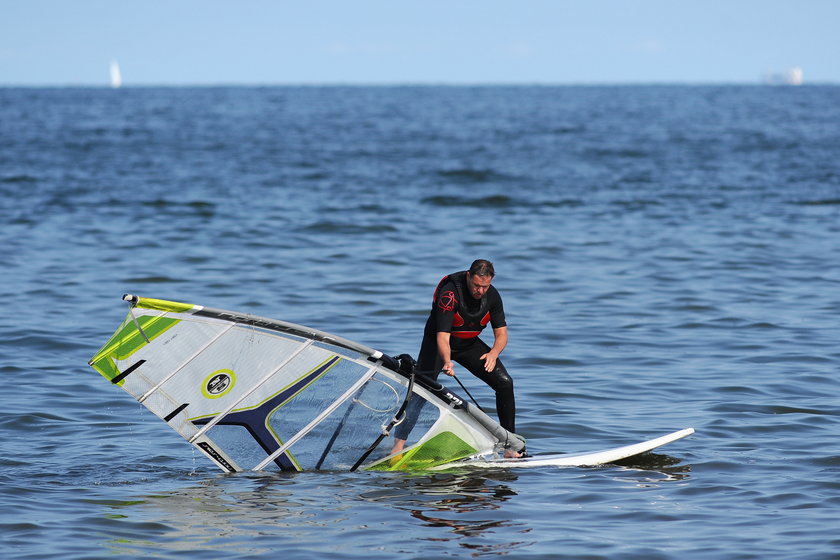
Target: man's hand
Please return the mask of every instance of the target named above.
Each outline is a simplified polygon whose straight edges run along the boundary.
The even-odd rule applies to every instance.
[[[491,372],[495,369],[499,354],[506,347],[508,339],[507,331],[507,327],[502,327],[494,328],[493,331],[495,339],[493,346],[488,352],[479,358],[485,361],[484,368],[487,372]]]
[[[450,376],[455,376],[453,364],[451,361],[446,361],[443,365],[442,369],[444,373]]]
[[[498,354],[491,351],[481,356],[480,359],[485,361],[484,366],[485,371],[491,372],[495,369],[497,360],[498,358]]]

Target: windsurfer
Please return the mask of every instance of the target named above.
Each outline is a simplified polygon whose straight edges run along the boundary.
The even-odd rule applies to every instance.
[[[417,372],[435,380],[441,371],[451,376],[455,375],[453,361],[457,362],[487,384],[495,391],[497,412],[501,426],[511,432],[515,432],[515,400],[512,380],[499,358],[508,341],[507,328],[501,295],[491,283],[495,275],[493,264],[489,261],[480,259],[473,262],[469,270],[448,275],[441,280],[434,293],[432,309],[426,323],[417,364]],[[399,453],[404,448],[407,438],[418,418],[422,401],[418,399],[410,403],[404,420],[394,430],[395,442],[391,453]],[[487,324],[491,325],[494,337],[493,347],[489,346],[478,337]],[[505,457],[519,457],[520,453],[506,449]]]

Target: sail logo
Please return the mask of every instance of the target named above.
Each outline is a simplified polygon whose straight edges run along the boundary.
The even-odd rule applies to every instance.
[[[235,383],[235,375],[233,371],[228,369],[222,369],[214,372],[205,379],[202,388],[202,393],[206,398],[213,399],[220,398],[229,392],[233,387]]]

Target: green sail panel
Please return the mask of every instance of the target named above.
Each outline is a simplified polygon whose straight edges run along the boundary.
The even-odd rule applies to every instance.
[[[152,341],[181,321],[181,320],[162,316],[138,316],[136,324],[130,313],[121,327],[89,362],[93,368],[110,381],[117,377],[120,373],[116,365],[116,361],[124,360],[132,355],[145,345]],[[138,331],[137,324],[139,324],[143,332]]]
[[[387,458],[370,466],[366,470],[394,471],[399,470],[427,470],[434,467],[469,457],[478,453],[478,451],[452,432],[444,431],[434,436],[427,441],[399,455]]]

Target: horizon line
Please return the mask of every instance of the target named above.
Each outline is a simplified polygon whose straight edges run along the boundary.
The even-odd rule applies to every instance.
[[[150,82],[123,83],[119,88],[114,88],[108,82],[48,83],[0,83],[0,88],[47,88],[126,89],[160,88],[243,87],[432,87],[573,87],[636,86],[756,86],[781,87],[833,86],[840,83],[832,81],[810,81],[799,84],[771,83],[760,80],[749,81],[703,80],[691,81],[687,80],[611,81],[581,81],[577,82],[543,81],[467,81],[460,82],[442,80],[437,81],[312,81],[290,82],[186,82],[182,83]]]

